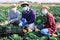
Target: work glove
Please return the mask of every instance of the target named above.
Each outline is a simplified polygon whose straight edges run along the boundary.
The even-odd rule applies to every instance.
[[[10,25],[10,23],[14,23],[13,19],[12,21],[11,19],[9,22]]]
[[[25,27],[27,22],[26,19],[22,18],[21,22],[20,22],[19,26]]]

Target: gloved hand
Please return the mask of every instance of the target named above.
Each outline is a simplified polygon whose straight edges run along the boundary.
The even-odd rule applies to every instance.
[[[15,21],[11,20],[10,19],[9,23],[13,23]]]
[[[20,21],[19,26],[22,26],[22,22],[21,23]]]
[[[20,26],[24,27],[25,26],[27,22],[26,19],[22,18],[22,19],[19,25]]]

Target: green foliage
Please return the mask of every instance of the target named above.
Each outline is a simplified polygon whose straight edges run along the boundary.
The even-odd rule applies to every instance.
[[[51,37],[50,40],[59,40],[55,37]]]
[[[31,32],[29,33],[28,33],[24,36],[26,40],[30,40],[28,39],[32,40],[36,40],[40,38],[37,36],[32,32]]]
[[[0,33],[2,33],[2,26],[0,24]]]
[[[24,39],[17,34],[13,34],[13,35],[6,37],[2,37],[0,40],[22,40]]]
[[[16,34],[12,34],[14,35],[11,35],[14,40],[22,40],[22,38],[18,35]]]
[[[60,28],[57,28],[57,31],[60,35]]]
[[[3,37],[1,40],[9,40],[7,37]]]
[[[3,21],[7,20],[8,16],[8,13],[11,8],[9,7],[0,6],[0,22],[5,22]],[[49,10],[53,15],[55,18],[56,22],[59,22],[60,22],[59,19],[60,21],[60,18],[56,18],[59,17],[60,17],[60,6],[49,6],[50,8],[50,10]],[[34,9],[36,12],[37,17],[38,16],[41,15],[40,8],[41,10],[42,5],[31,5],[30,7]],[[22,11],[22,7],[18,6],[17,8],[21,13]],[[58,20],[57,21],[57,19],[58,19]]]
[[[20,28],[22,27],[12,25],[11,23],[10,25],[6,25],[6,32],[9,33],[20,33],[22,29]]]
[[[46,22],[46,18],[42,17],[43,16],[38,16],[35,21],[36,26],[37,25],[40,25]]]
[[[6,37],[2,37],[1,40],[24,40],[22,39],[27,40],[48,40],[48,35],[47,37],[46,35],[44,36],[45,35],[39,36],[38,37],[39,33],[41,35],[40,32],[28,32],[30,33],[26,33],[24,36],[24,37],[19,36],[18,34],[14,34]],[[49,39],[52,40],[60,40],[59,36],[55,36],[57,37],[50,37]]]
[[[24,36],[26,40],[47,40],[47,36],[43,36],[39,37],[38,34],[39,36],[40,32],[30,32],[28,33]]]

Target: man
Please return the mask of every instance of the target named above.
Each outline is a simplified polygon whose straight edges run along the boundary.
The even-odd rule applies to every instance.
[[[12,23],[14,25],[19,25],[20,19],[20,13],[17,9],[16,4],[12,4],[11,7],[11,9],[9,13],[8,14],[8,23]]]
[[[38,26],[38,28],[39,28],[41,33],[47,35],[53,35],[51,34],[55,33],[56,29],[56,25],[53,15],[48,11],[49,7],[45,6],[44,5],[41,9],[41,12],[42,16],[46,18],[48,20],[42,25]]]
[[[35,30],[34,21],[36,17],[36,13],[33,9],[29,8],[29,4],[26,2],[25,2],[21,4],[22,10],[22,19],[25,19],[26,21],[25,26],[26,24],[28,28],[28,32],[30,32],[34,30],[34,28]],[[23,22],[23,24],[24,24],[24,23]]]

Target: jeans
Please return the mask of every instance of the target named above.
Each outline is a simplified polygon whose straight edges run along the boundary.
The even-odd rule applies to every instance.
[[[37,27],[40,31],[41,34],[50,35],[52,35],[48,33],[48,28],[44,28],[42,25],[38,25]]]

